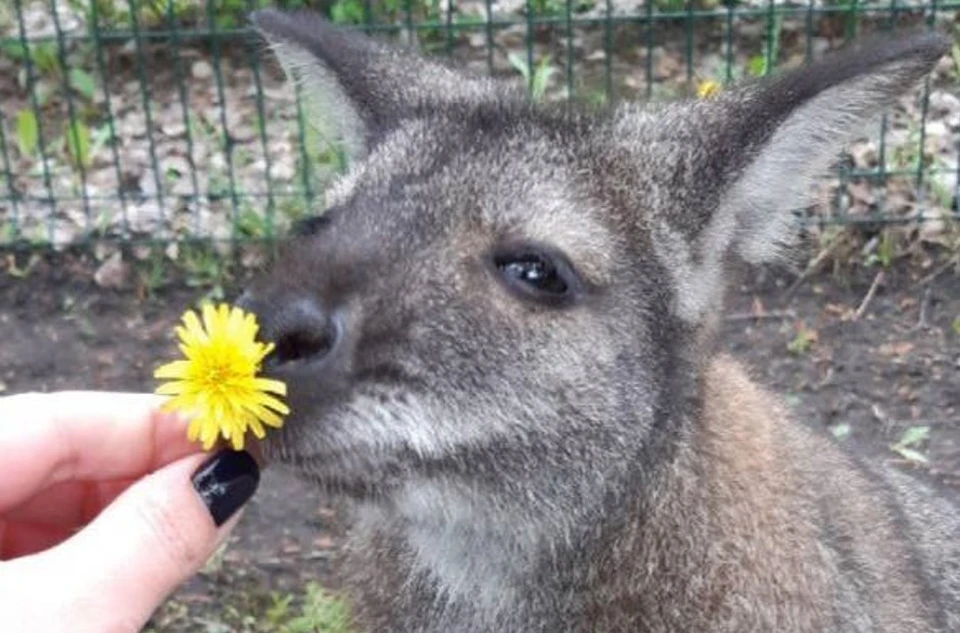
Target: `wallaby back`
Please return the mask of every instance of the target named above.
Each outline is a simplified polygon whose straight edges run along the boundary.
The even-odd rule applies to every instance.
[[[715,336],[724,294],[740,265],[774,261],[796,238],[794,211],[808,205],[811,186],[848,139],[921,79],[950,45],[932,32],[862,45],[790,73],[725,90],[718,98],[649,107],[626,105],[602,111],[534,104],[496,84],[330,25],[310,13],[256,13],[253,20],[305,97],[314,124],[346,153],[351,167],[329,193],[326,208],[297,228],[278,260],[240,302],[258,314],[264,338],[277,342],[266,373],[287,382],[292,415],[263,449],[324,488],[354,500],[357,513],[344,557],[344,574],[362,630],[439,632],[640,631],[647,633],[913,633],[960,631],[960,515],[955,504],[906,476],[862,463],[828,439],[791,420],[779,402],[757,388],[734,362],[719,354]]]

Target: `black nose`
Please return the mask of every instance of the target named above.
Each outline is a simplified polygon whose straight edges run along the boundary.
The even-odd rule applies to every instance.
[[[276,367],[297,361],[319,360],[329,355],[336,346],[340,336],[340,329],[329,312],[324,310],[317,302],[309,298],[283,299],[275,299],[268,301],[245,294],[236,304],[244,309],[253,312],[257,317],[260,328],[259,336],[261,340],[274,343],[274,349],[263,362],[268,367]]]

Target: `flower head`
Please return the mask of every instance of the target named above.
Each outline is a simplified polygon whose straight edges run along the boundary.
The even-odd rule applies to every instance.
[[[697,98],[704,99],[712,97],[720,93],[722,89],[721,83],[711,79],[706,79],[708,80],[698,81],[696,88]]]
[[[154,378],[170,380],[157,388],[157,394],[174,396],[162,406],[166,411],[177,410],[191,417],[187,435],[191,441],[200,440],[204,450],[209,450],[221,435],[237,450],[243,449],[245,433],[249,428],[258,439],[265,436],[264,425],[280,428],[289,408],[273,394],[286,396],[286,385],[280,381],[257,377],[262,360],[274,348],[272,343],[265,344],[255,341],[258,328],[254,315],[224,304],[215,306],[207,304],[202,307],[202,321],[192,309],[182,316],[183,325],[176,328],[180,349],[186,358],[160,366],[154,373]]]

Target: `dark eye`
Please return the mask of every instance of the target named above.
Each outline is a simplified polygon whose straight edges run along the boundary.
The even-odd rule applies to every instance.
[[[527,298],[531,298],[542,302],[553,303],[566,299],[572,294],[572,288],[575,282],[575,278],[569,265],[560,257],[541,250],[523,249],[524,250],[509,249],[494,253],[493,262],[498,272],[510,288]]]

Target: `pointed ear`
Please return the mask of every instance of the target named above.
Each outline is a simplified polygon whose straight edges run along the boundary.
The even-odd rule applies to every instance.
[[[688,170],[691,199],[699,201],[692,216],[674,217],[658,229],[658,240],[677,277],[680,314],[690,321],[700,321],[707,312],[718,310],[726,263],[731,255],[752,264],[775,260],[796,238],[798,230],[793,212],[811,205],[814,181],[826,174],[836,155],[888,106],[917,84],[951,46],[950,40],[931,31],[880,40],[869,40],[784,75],[733,89],[713,100],[694,103],[683,117],[687,126],[700,126],[692,141],[701,145],[680,169]]]
[[[251,22],[273,50],[289,79],[299,85],[307,119],[327,142],[338,143],[352,160],[366,155],[373,144],[403,118],[417,115],[429,108],[462,100],[476,101],[493,97],[495,88],[492,82],[457,72],[414,53],[385,45],[358,32],[336,27],[309,11],[285,12],[268,9],[251,13]]]
[[[749,159],[724,196],[718,214],[735,217],[739,238],[732,245],[743,259],[751,263],[770,261],[795,240],[796,232],[791,212],[804,208],[813,202],[811,192],[816,180],[825,175],[844,145],[856,139],[880,113],[917,84],[951,46],[948,39],[932,32],[917,32],[904,37],[869,40],[745,92],[734,110],[741,124],[727,135],[727,147],[739,146]]]

